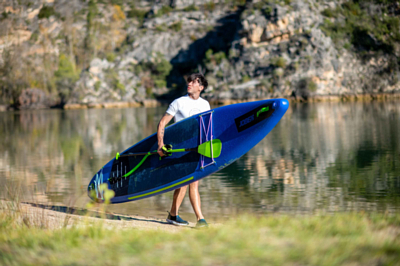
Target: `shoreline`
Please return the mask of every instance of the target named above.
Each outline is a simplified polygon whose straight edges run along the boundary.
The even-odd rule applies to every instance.
[[[400,214],[393,214],[356,212],[315,215],[310,216],[292,215],[265,215],[261,217],[244,214],[226,222],[222,225],[212,224],[209,228],[201,230],[165,225],[153,219],[134,218],[127,221],[93,218],[89,216],[78,216],[37,208],[32,211],[32,206],[21,206],[16,201],[14,207],[0,213],[1,248],[0,265],[197,265],[263,265],[267,264],[280,265],[398,265],[400,255]],[[146,226],[145,222],[150,223],[150,227]]]
[[[83,226],[88,223],[94,223],[101,222],[106,228],[125,229],[156,230],[171,232],[178,232],[182,230],[189,230],[195,228],[195,223],[191,223],[186,227],[181,227],[170,224],[164,220],[152,217],[148,217],[136,215],[125,215],[113,213],[102,210],[102,206],[99,205],[90,209],[54,205],[50,205],[27,202],[23,202],[17,203],[17,209],[9,208],[11,202],[6,200],[0,200],[0,205],[1,213],[11,216],[18,216],[17,223],[29,226],[35,226],[54,230],[66,227],[67,228]]]
[[[400,92],[394,92],[392,93],[377,93],[355,94],[327,95],[318,95],[310,96],[307,98],[291,96],[289,97],[281,97],[286,99],[291,103],[306,103],[329,102],[364,102],[383,101],[400,100]],[[101,109],[122,108],[155,107],[166,105],[168,105],[168,102],[164,100],[162,101],[154,99],[147,99],[140,102],[133,101],[123,102],[86,103],[76,103],[66,104],[63,106],[26,109],[21,109],[8,105],[0,105],[0,112],[24,110],[51,109],[77,110],[82,109]],[[279,97],[266,97],[268,98],[246,99],[208,99],[211,105],[220,106],[268,99],[279,98]]]

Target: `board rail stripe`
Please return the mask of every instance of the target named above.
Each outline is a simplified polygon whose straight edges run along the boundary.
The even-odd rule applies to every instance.
[[[167,187],[157,190],[144,194],[128,198],[129,200],[138,198],[143,197],[160,192],[168,189],[181,184],[189,181],[193,179],[195,177],[193,176],[189,178],[184,180],[177,183],[175,183]]]

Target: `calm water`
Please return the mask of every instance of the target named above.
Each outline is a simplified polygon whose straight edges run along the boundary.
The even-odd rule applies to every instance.
[[[239,213],[267,214],[277,212],[293,214],[304,213],[338,212],[360,210],[368,211],[400,212],[400,102],[379,103],[331,103],[293,104],[275,129],[245,156],[227,168],[202,180],[200,184],[203,211],[208,221],[224,220]],[[0,113],[0,178],[2,182],[1,197],[9,197],[7,192],[20,186],[25,201],[37,201],[48,204],[84,207],[88,201],[86,187],[94,173],[115,156],[116,152],[121,151],[156,131],[157,124],[167,107],[151,108],[70,110],[51,110],[8,112]],[[165,218],[171,203],[172,192],[134,202],[112,205],[110,210],[117,213],[132,214],[161,218]],[[187,196],[179,213],[194,223],[195,217]]]

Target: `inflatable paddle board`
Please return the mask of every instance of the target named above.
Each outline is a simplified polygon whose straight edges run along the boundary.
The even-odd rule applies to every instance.
[[[108,188],[115,192],[115,196],[111,199],[111,203],[119,203],[138,200],[174,190],[203,178],[228,166],[245,154],[265,137],[276,125],[287,111],[289,104],[286,99],[271,99],[230,105],[221,107],[192,116],[167,127],[164,134],[164,143],[172,145],[167,152],[169,156],[160,157],[156,152],[158,145],[156,133],[146,138],[124,151],[119,153],[96,173],[88,185],[88,194],[93,200],[102,201],[105,197],[100,185],[107,184]]]

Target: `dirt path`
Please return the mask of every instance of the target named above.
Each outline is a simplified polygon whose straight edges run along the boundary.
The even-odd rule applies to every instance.
[[[164,220],[154,218],[138,216],[129,216],[111,213],[105,213],[97,209],[92,210],[73,208],[62,206],[48,205],[25,202],[24,203],[20,203],[18,207],[13,207],[14,212],[20,221],[18,222],[24,223],[30,226],[37,226],[50,229],[55,229],[64,227],[83,226],[86,224],[94,222],[103,223],[104,226],[111,229],[142,229],[163,230],[171,232],[176,232],[182,230],[188,230],[193,229],[195,225],[194,223],[190,223],[188,227],[180,227],[169,224]],[[3,211],[10,211],[10,202],[5,201],[1,201]]]

